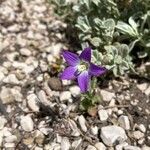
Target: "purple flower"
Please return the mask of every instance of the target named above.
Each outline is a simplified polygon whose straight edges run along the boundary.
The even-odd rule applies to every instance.
[[[79,56],[66,50],[63,51],[62,54],[64,58],[69,66],[64,70],[60,77],[62,78],[60,79],[69,80],[75,79],[77,78],[79,86],[81,90],[81,92],[85,92],[88,91],[89,86],[90,82],[91,76],[97,76],[101,75],[106,72],[106,68],[98,66],[92,63],[91,62],[91,48],[87,47],[89,48],[85,48]]]

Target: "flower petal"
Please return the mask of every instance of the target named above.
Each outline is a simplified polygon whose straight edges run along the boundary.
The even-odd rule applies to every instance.
[[[101,67],[91,63],[90,65],[89,72],[90,75],[98,76],[106,72],[106,68],[105,67]]]
[[[84,49],[80,55],[79,58],[89,62],[91,61],[91,49],[92,48],[88,47]]]
[[[75,54],[66,50],[65,49],[62,53],[63,56],[67,63],[72,66],[76,66],[79,62],[80,61],[78,55]]]
[[[88,73],[88,71],[85,71],[83,72],[77,77],[79,86],[81,90],[81,92],[85,92],[88,91],[90,79],[90,77]]]
[[[68,67],[64,70],[60,76],[61,79],[66,80],[70,80],[75,78],[75,72],[77,71],[77,67],[70,66]]]

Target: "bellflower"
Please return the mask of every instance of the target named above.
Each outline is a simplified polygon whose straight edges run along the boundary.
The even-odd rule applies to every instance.
[[[77,77],[78,84],[81,90],[81,92],[85,92],[88,91],[90,80],[92,75],[93,76],[97,76],[101,75],[106,72],[106,68],[102,67],[96,65],[91,62],[91,48],[87,47],[89,48],[85,48],[79,56],[78,55],[73,53],[66,50],[63,51],[62,54],[68,65],[68,66],[62,73],[60,77],[64,80],[69,80],[76,79]]]

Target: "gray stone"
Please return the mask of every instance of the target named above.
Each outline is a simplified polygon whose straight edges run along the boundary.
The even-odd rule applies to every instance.
[[[115,125],[111,125],[113,126],[106,126],[101,128],[101,135],[100,135],[103,141],[107,146],[112,146],[117,144],[115,143],[123,143],[127,138],[126,134],[123,128],[119,127]]]
[[[118,121],[120,126],[126,130],[129,130],[130,128],[130,124],[128,116],[125,116],[123,115],[119,117]]]

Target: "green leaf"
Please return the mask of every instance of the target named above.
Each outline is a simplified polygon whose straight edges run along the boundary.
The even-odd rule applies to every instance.
[[[129,23],[132,27],[136,33],[137,35],[138,33],[137,28],[138,26],[134,20],[133,21],[133,17],[130,17],[128,23],[129,21]]]
[[[100,38],[96,37],[93,38],[89,41],[96,47],[101,46],[99,45],[103,42],[102,41]]]
[[[100,2],[100,0],[92,0],[93,3],[97,6],[99,6]]]
[[[138,34],[134,31],[132,27],[126,23],[122,22],[123,21],[118,21],[117,25],[116,26],[117,29],[123,34],[127,34],[133,37],[138,37]]]

